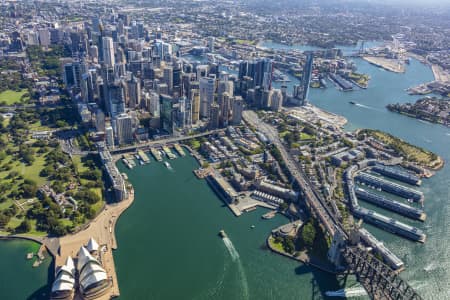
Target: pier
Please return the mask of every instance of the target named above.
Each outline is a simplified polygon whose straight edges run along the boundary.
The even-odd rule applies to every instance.
[[[398,272],[404,269],[404,263],[381,242],[374,237],[370,232],[363,228],[359,228],[359,234],[360,238],[367,246],[372,247],[373,251],[377,253],[382,257],[384,262],[388,264],[392,269]]]
[[[174,144],[174,148],[178,154],[182,157],[184,157],[186,155],[182,147],[178,144]]]
[[[375,176],[364,173],[359,173],[355,178],[356,182],[362,183],[374,188],[383,190],[383,191],[397,195],[406,199],[410,199],[416,202],[424,202],[424,196],[422,192],[391,182]]]
[[[176,158],[175,154],[173,154],[169,147],[165,146],[162,147],[162,148],[165,153],[170,160],[171,158],[171,160]]]
[[[156,160],[159,162],[162,161],[162,158],[160,153],[159,152],[156,148],[150,148],[150,151],[152,155],[155,159]]]
[[[146,164],[150,162],[150,160],[148,156],[143,152],[145,151],[139,150],[138,151],[138,155],[142,161]]]
[[[387,217],[370,210],[360,207],[353,210],[356,217],[362,219],[366,222],[380,228],[403,237],[419,242],[424,243],[426,238],[426,236],[421,230],[417,228],[403,223]]]
[[[419,186],[421,185],[421,180],[418,176],[414,175],[409,172],[400,170],[398,168],[387,166],[380,164],[375,164],[377,165],[373,166],[372,170],[382,175],[404,182],[408,184]]]
[[[373,204],[380,207],[393,211],[407,217],[421,221],[425,221],[426,215],[424,211],[420,209],[410,206],[394,200],[389,199],[381,195],[369,192],[365,190],[360,188],[356,188],[355,191],[356,196],[360,199]]]

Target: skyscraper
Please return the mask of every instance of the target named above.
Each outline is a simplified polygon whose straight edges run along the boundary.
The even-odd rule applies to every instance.
[[[233,102],[232,117],[232,125],[238,125],[241,123],[242,119],[242,114],[244,107],[244,101],[241,96],[236,96]]]
[[[114,67],[115,63],[114,48],[113,39],[110,37],[103,37],[102,40],[103,63],[107,66],[110,67]]]
[[[215,79],[213,78],[201,78],[200,81],[200,116],[203,117],[209,117],[209,111],[210,107],[214,100],[215,86]]]
[[[130,143],[133,141],[133,124],[131,116],[127,114],[124,113],[117,116],[113,119],[114,123],[116,141],[117,141],[119,145]]]
[[[166,83],[168,87],[168,93],[171,94],[172,94],[173,90],[173,68],[170,66],[166,66],[164,69],[163,73],[164,79],[164,83]]]
[[[306,55],[306,59],[305,64],[303,68],[301,86],[302,86],[302,90],[300,95],[301,105],[305,105],[307,102],[308,95],[310,83],[311,75],[313,64],[313,53],[311,52],[307,52]]]

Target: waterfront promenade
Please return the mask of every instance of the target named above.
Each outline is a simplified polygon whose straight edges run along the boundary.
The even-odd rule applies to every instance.
[[[81,246],[86,244],[91,237],[95,239],[100,246],[100,254],[101,262],[108,275],[111,279],[112,285],[109,291],[98,299],[104,300],[119,296],[120,292],[116,272],[112,250],[117,249],[117,243],[115,235],[115,227],[118,217],[134,202],[134,191],[130,190],[129,198],[118,203],[111,204],[107,204],[102,212],[82,230],[74,234],[65,236],[59,239],[60,248],[59,253],[55,255],[55,266],[56,268],[64,264],[68,256],[76,257],[77,253]],[[76,295],[74,299],[81,299],[80,295]]]

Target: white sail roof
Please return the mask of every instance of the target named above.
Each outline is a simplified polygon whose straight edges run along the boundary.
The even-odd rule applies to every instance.
[[[106,272],[96,271],[98,272],[94,272],[89,275],[81,280],[80,281],[80,285],[83,291],[86,291],[92,285],[99,282],[107,279],[108,278]]]
[[[90,238],[86,247],[89,252],[96,251],[98,251],[99,247],[98,243],[94,240],[96,239]]]
[[[55,281],[52,287],[52,292],[62,291],[71,290],[73,289],[74,285],[73,283],[69,283],[64,281]]]
[[[93,258],[90,254],[88,250],[83,246],[81,246],[79,251],[78,254],[78,258],[77,269],[80,271],[83,266],[84,266],[86,262]]]

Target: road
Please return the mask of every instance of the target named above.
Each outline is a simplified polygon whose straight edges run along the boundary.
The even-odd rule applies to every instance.
[[[337,228],[337,222],[332,214],[328,210],[325,205],[324,201],[313,188],[312,186],[306,178],[301,172],[297,162],[293,158],[287,151],[280,139],[277,130],[273,127],[266,123],[261,121],[254,111],[243,111],[243,119],[249,124],[256,128],[261,132],[278,148],[285,163],[291,174],[297,182],[305,197],[306,202],[313,212],[323,225],[329,234],[333,236]]]
[[[130,151],[133,151],[139,149],[150,147],[159,147],[167,144],[174,143],[182,141],[205,136],[217,133],[223,131],[223,129],[218,129],[220,130],[215,130],[204,132],[202,133],[189,136],[173,137],[165,139],[155,140],[150,141],[140,144],[121,147],[118,147],[110,151],[111,153],[112,154]]]

